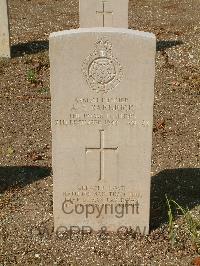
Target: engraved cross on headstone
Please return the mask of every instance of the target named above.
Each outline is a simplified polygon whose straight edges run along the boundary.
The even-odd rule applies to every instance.
[[[85,150],[87,154],[88,151],[98,151],[100,156],[100,164],[99,179],[97,180],[101,180],[104,179],[104,158],[105,160],[104,155],[105,151],[110,151],[108,150],[114,151],[118,150],[118,147],[113,147],[107,148],[109,147],[104,147],[104,130],[101,130],[99,131],[100,135],[100,143],[99,147],[90,148],[86,148]]]
[[[106,11],[105,3],[108,1],[102,1],[102,11],[96,11],[96,14],[98,14],[102,15],[103,21],[103,27],[105,27],[105,18],[106,14],[113,15],[113,11]]]

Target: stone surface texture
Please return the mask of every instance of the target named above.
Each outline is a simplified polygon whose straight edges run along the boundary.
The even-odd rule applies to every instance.
[[[62,226],[89,226],[97,232],[103,225],[110,231],[117,231],[121,226],[130,227],[134,230],[138,227],[141,232],[148,233],[149,225],[150,183],[153,111],[155,59],[156,41],[154,34],[125,29],[105,28],[94,28],[65,31],[50,34],[51,93],[52,103],[52,129],[54,192],[54,210],[55,228]]]

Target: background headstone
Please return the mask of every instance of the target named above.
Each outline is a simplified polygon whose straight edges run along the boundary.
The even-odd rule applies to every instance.
[[[52,107],[52,135],[53,157],[54,193],[54,208],[55,230],[61,226],[80,226],[90,226],[93,230],[99,231],[103,225],[110,231],[117,231],[121,226],[130,227],[135,231],[139,227],[141,233],[148,233],[149,227],[150,183],[151,159],[154,86],[154,74],[155,68],[154,64],[156,44],[155,35],[126,29],[122,30],[111,28],[90,28],[52,33],[50,37],[51,89]]]
[[[108,1],[100,0],[79,0],[79,6],[80,26],[81,28],[98,27],[115,27],[128,28],[128,0],[106,0]]]
[[[9,32],[9,28],[8,11],[7,0],[0,0],[0,57],[10,57],[10,43]]]

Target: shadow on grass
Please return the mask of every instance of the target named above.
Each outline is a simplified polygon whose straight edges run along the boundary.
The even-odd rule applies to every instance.
[[[183,42],[179,40],[175,40],[173,41],[157,41],[156,48],[157,51],[163,51],[167,49],[168,48],[170,48],[174,46],[182,45],[183,43]]]
[[[49,50],[49,41],[45,40],[47,41],[36,41],[24,43],[20,43],[12,46],[11,49],[11,54],[12,58],[16,57],[20,57],[25,55],[28,54],[35,54],[40,52]],[[173,41],[157,41],[157,51],[163,51],[174,46],[180,45],[184,43],[183,42],[179,40],[175,40]]]
[[[166,203],[166,199],[165,194],[170,199],[174,200],[181,206],[185,208],[189,208],[190,209],[200,204],[200,168],[184,168],[182,169],[173,169],[165,170],[152,177],[151,184],[151,210],[150,229],[152,230],[158,228],[162,224],[168,221],[168,215],[167,217],[168,208]]]
[[[150,230],[156,229],[161,226],[161,224],[168,222],[167,210],[168,212],[165,195],[167,195],[168,199],[172,199],[176,201],[182,207],[190,209],[200,204],[200,168],[193,169],[185,168],[187,169],[175,169],[165,170],[152,177],[151,184],[151,207]],[[6,192],[6,190],[23,187],[36,181],[44,178],[51,175],[51,168],[47,167],[27,166],[17,166],[9,167],[0,167],[0,193]]]
[[[46,167],[28,166],[12,166],[14,167],[8,166],[4,166],[6,167],[0,167],[0,193],[2,193],[7,190],[11,188],[23,187],[36,181],[40,179],[42,179],[50,175],[51,173],[51,168]]]
[[[49,42],[47,41],[32,41],[34,42],[21,43],[14,45],[11,48],[11,56],[14,57],[20,57],[26,54],[35,54],[40,52],[45,51],[49,49]]]

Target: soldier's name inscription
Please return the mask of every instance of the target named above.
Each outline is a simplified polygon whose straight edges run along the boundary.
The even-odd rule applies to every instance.
[[[104,97],[84,98],[80,98],[76,97],[70,109],[66,111],[67,115],[61,119],[55,120],[55,125],[64,126],[82,126],[103,125],[116,126],[120,124],[120,122],[125,121],[126,124],[132,126],[137,126],[148,127],[150,122],[143,120],[137,120],[135,111],[135,107],[133,103],[127,98],[110,98]]]

